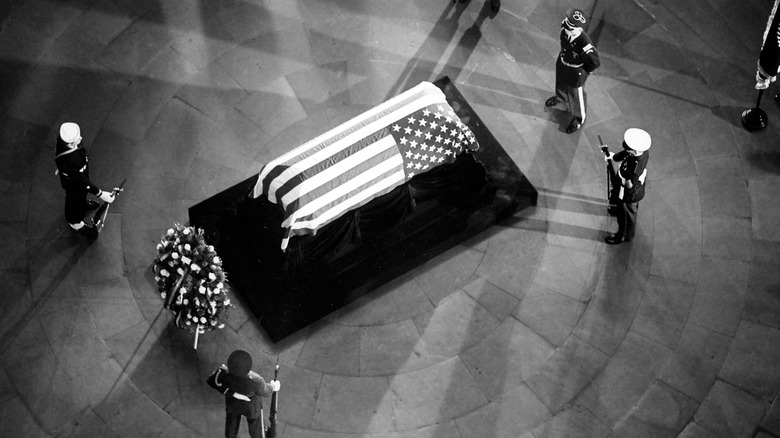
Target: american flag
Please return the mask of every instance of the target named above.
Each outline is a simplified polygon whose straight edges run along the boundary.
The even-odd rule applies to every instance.
[[[317,230],[347,212],[360,207],[377,197],[387,193],[417,175],[445,163],[452,163],[464,149],[477,150],[478,144],[472,132],[460,119],[447,102],[443,92],[430,82],[423,82],[415,87],[292,150],[267,164],[261,172],[253,192],[255,198],[264,195],[271,202],[280,204],[284,212],[282,226],[287,231],[280,247],[285,250],[291,235],[315,234]]]
[[[758,63],[758,73],[770,78],[775,77],[778,73],[778,69],[780,66],[780,14],[778,14],[778,7],[780,4],[780,0],[775,0],[774,4],[772,9],[764,32],[762,45]]]

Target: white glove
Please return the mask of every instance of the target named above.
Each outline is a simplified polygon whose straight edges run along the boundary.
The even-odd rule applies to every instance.
[[[101,190],[98,196],[101,200],[109,204],[115,201],[115,197],[112,192],[108,192],[104,191]]]
[[[280,390],[281,385],[279,381],[277,380],[273,380],[269,382],[269,385],[271,385],[273,391],[275,392]]]
[[[246,401],[250,401],[250,398],[242,394],[234,392],[233,394],[233,398],[240,400]]]
[[[614,156],[615,154],[611,152],[607,152],[605,155],[604,160],[607,161],[611,160]]]

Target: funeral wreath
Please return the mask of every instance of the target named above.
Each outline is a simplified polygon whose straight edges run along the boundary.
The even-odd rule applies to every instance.
[[[157,246],[157,256],[154,261],[153,269],[158,290],[166,308],[170,309],[175,314],[175,324],[181,328],[202,333],[206,330],[220,329],[224,327],[228,308],[233,307],[227,294],[226,275],[222,267],[222,263],[213,246],[206,244],[203,230],[188,226],[183,226],[177,223],[164,234]]]

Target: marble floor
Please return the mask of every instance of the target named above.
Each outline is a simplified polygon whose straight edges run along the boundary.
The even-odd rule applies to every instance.
[[[740,123],[742,109],[755,105],[754,70],[772,0],[505,0],[496,15],[483,0],[457,4],[442,0],[4,0],[0,6],[0,291],[0,437],[214,437],[223,435],[224,409],[221,396],[205,385],[205,378],[238,347],[253,353],[256,371],[268,377],[280,360],[280,438],[651,437],[780,437],[780,226],[780,152],[778,148],[780,113],[774,84],[761,103],[770,118],[768,128],[750,133]],[[273,344],[239,299],[225,329],[204,334],[194,350],[192,335],[174,327],[149,274],[157,240],[174,222],[187,223],[187,208],[257,173],[268,160],[414,85],[448,75],[539,192],[539,203],[281,341]],[[72,234],[62,216],[64,195],[54,174],[53,150],[60,123],[78,122],[89,153],[93,181],[106,187],[128,180],[99,239],[92,244]],[[601,239],[617,227],[604,208],[604,164],[598,149],[598,134],[616,151],[624,129],[634,126],[648,130],[653,138],[647,199],[641,202],[638,237],[628,245],[606,246]],[[588,29],[603,62],[587,84],[589,114],[582,130],[566,135],[567,115],[543,105],[553,92],[559,25],[566,8],[578,6],[592,18]]]

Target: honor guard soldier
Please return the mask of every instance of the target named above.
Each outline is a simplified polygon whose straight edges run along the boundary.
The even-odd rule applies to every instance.
[[[639,201],[644,198],[647,173],[647,166],[649,159],[649,149],[651,145],[651,137],[646,131],[636,128],[631,128],[625,131],[622,145],[624,150],[614,154],[606,150],[606,159],[620,164],[616,172],[614,166],[608,166],[611,182],[610,203],[609,212],[617,217],[618,227],[618,232],[605,238],[606,244],[617,244],[630,241],[634,238]]]
[[[572,133],[580,129],[586,118],[586,103],[584,89],[584,84],[591,73],[601,65],[599,55],[583,28],[588,22],[586,17],[580,9],[569,9],[561,24],[560,42],[561,48],[556,64],[556,73],[555,84],[556,94],[545,102],[546,107],[552,107],[564,102],[573,117],[566,130],[567,133]]]
[[[208,377],[207,384],[225,396],[226,415],[225,438],[236,438],[239,431],[241,416],[246,416],[248,423],[248,429],[251,438],[264,438],[263,415],[261,397],[267,396],[280,389],[280,381],[272,380],[268,383],[259,375],[251,370],[253,361],[251,355],[246,350],[234,350],[227,359],[227,366],[223,364]]]
[[[87,199],[87,193],[92,194],[107,203],[112,203],[115,198],[112,192],[103,191],[90,180],[87,151],[83,147],[79,147],[82,139],[79,126],[75,123],[67,122],[61,125],[55,151],[55,161],[61,184],[66,193],[65,208],[65,218],[71,228],[80,234],[90,236],[97,235],[93,223],[85,223],[84,219],[89,210],[98,207],[98,203]]]

